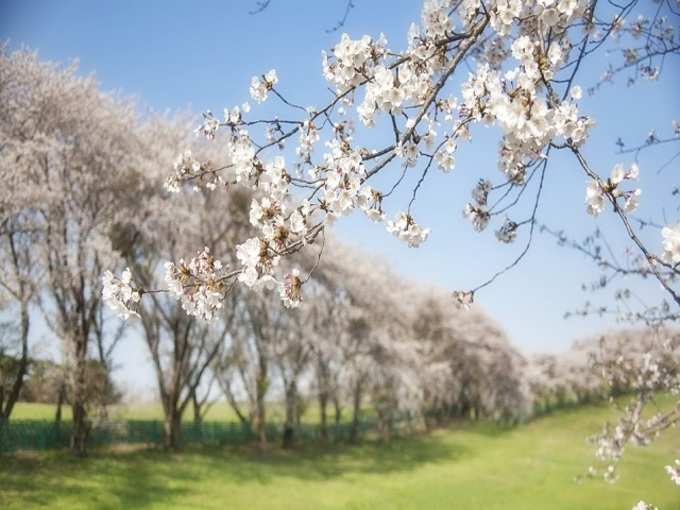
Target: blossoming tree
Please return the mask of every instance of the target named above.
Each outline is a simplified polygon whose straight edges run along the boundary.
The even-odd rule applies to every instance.
[[[67,69],[38,61],[36,54],[24,51],[8,54],[4,46],[0,50],[0,83],[2,140],[0,144],[1,167],[4,185],[1,195],[0,223],[3,227],[3,268],[11,269],[1,277],[7,285],[3,285],[21,304],[22,328],[25,335],[28,329],[27,300],[37,301],[47,326],[61,342],[66,353],[73,414],[72,449],[79,454],[84,454],[88,434],[87,359],[96,331],[103,332],[101,276],[104,267],[116,268],[120,259],[112,249],[108,232],[120,220],[126,217],[134,204],[134,196],[127,191],[135,188],[135,172],[144,168],[144,161],[135,132],[136,117],[132,103],[100,92],[93,78],[77,78],[74,66]]]

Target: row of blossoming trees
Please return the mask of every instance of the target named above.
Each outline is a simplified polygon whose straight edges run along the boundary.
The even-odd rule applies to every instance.
[[[229,305],[213,308],[211,322],[186,312],[193,304],[163,292],[152,292],[137,304],[128,333],[142,335],[148,347],[166,420],[166,445],[178,447],[181,418],[190,407],[199,421],[218,387],[241,420],[254,428],[262,445],[266,444],[267,402],[276,399],[285,402],[285,441],[291,442],[306,400],[318,402],[322,435],[327,433],[328,422],[350,412],[354,436],[366,405],[375,409],[382,431],[388,435],[398,417],[408,414],[428,426],[450,417],[488,417],[511,421],[529,416],[534,406],[552,406],[599,391],[598,381],[584,379],[585,360],[572,369],[559,359],[528,361],[510,346],[502,330],[480,311],[453,311],[445,293],[407,282],[390,272],[382,261],[335,242],[330,236],[323,241],[327,258],[314,253],[300,260],[306,284],[306,299],[293,311],[279,305],[280,290],[264,287],[258,293],[230,288]],[[13,326],[2,342],[15,363],[3,366],[2,417],[8,420],[31,366],[31,323],[43,319],[64,355],[65,380],[73,410],[75,451],[84,452],[90,419],[99,400],[92,390],[95,380],[87,375],[90,358],[98,359],[106,370],[112,370],[111,355],[124,333],[120,322],[107,314],[100,293],[113,278],[106,268],[126,267],[121,282],[139,281],[150,290],[188,269],[167,262],[194,253],[197,245],[206,247],[189,264],[216,272],[221,269],[211,254],[225,250],[252,231],[249,190],[233,190],[226,197],[203,191],[174,196],[163,191],[161,184],[178,146],[190,145],[205,161],[217,157],[213,146],[187,136],[185,122],[155,117],[140,124],[130,102],[99,92],[93,80],[77,78],[73,70],[39,62],[35,54],[23,51],[2,54],[0,65],[1,126],[3,137],[0,168],[6,185],[2,193],[2,276],[3,317]]]
[[[228,293],[229,305],[196,311],[194,300],[178,300],[171,293],[149,291],[142,301],[128,282],[140,282],[148,289],[160,288],[193,270],[218,273],[237,261],[223,259],[224,267],[212,256],[252,234],[249,190],[234,190],[225,196],[203,191],[173,197],[161,187],[177,146],[188,146],[205,161],[219,157],[214,147],[189,136],[184,122],[156,117],[140,123],[130,102],[98,91],[94,80],[75,77],[74,70],[39,62],[34,53],[2,51],[0,63],[0,127],[2,134],[0,167],[5,185],[0,196],[3,319],[12,326],[3,340],[3,359],[13,359],[12,368],[3,369],[2,420],[8,420],[32,365],[31,341],[44,334],[34,324],[44,322],[55,341],[52,350],[62,351],[64,376],[73,413],[73,451],[84,453],[96,401],[88,368],[93,357],[107,370],[112,370],[112,353],[125,334],[142,336],[147,344],[165,416],[167,446],[179,446],[181,417],[191,407],[199,420],[218,387],[239,418],[253,427],[262,445],[266,444],[267,403],[274,399],[285,402],[285,439],[292,442],[305,399],[319,402],[322,435],[327,433],[330,414],[351,413],[352,433],[357,434],[362,412],[370,405],[377,415],[382,432],[388,436],[398,417],[408,413],[429,425],[446,416],[487,416],[515,420],[529,413],[528,389],[520,371],[525,361],[508,343],[502,331],[482,312],[451,312],[446,294],[406,282],[390,272],[381,261],[335,242],[328,233],[322,244],[332,256],[320,259],[316,253],[299,261],[308,297],[301,303],[294,282],[284,292],[265,286],[253,293],[214,280],[215,289]],[[132,312],[137,320],[123,324],[102,305],[114,277],[107,269],[119,267],[123,275],[117,288],[137,304]],[[295,311],[279,306],[280,294],[299,301]],[[195,246],[205,247],[187,264],[181,258],[196,253]]]

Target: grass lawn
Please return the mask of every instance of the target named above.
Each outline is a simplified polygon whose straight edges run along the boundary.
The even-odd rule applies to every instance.
[[[122,405],[112,406],[108,409],[111,417],[126,419],[149,420],[163,420],[163,414],[161,403],[151,403],[149,404],[139,404],[132,406]],[[15,406],[11,417],[16,420],[53,420],[57,406],[51,404],[18,402]],[[208,411],[207,420],[238,421],[237,416],[226,403],[217,403]],[[62,408],[62,415],[64,420],[71,420],[71,407],[65,404]],[[189,420],[192,418],[192,410],[190,404],[184,417]]]
[[[152,403],[148,404],[137,404],[133,406],[124,405],[110,406],[109,415],[114,418],[137,420],[163,420],[163,411],[160,403]],[[53,420],[56,412],[56,406],[52,404],[18,402],[15,406],[12,415],[13,420]],[[225,421],[238,422],[238,417],[231,407],[225,402],[218,402],[210,407],[205,418],[206,421]],[[282,404],[273,402],[267,406],[268,422],[284,422],[284,408]],[[319,423],[319,417],[318,406],[312,403],[306,410],[301,421],[308,423]],[[62,416],[64,420],[71,420],[71,407],[65,404],[62,408]],[[193,417],[193,409],[190,403],[184,414],[185,421],[191,421]],[[328,419],[330,423],[334,420],[334,407],[328,406]],[[343,414],[343,420],[351,420],[350,413],[346,410]],[[242,410],[247,413],[247,407],[244,403]]]
[[[574,480],[592,461],[592,449],[583,438],[597,429],[610,412],[606,406],[581,408],[558,413],[509,430],[487,424],[465,425],[388,443],[368,442],[358,446],[333,446],[326,448],[310,445],[288,453],[275,448],[265,455],[248,448],[193,448],[177,455],[154,450],[98,450],[83,461],[71,458],[67,452],[26,452],[0,458],[0,509],[54,508],[112,508],[317,509],[473,509],[477,510],[548,509],[629,509],[642,498],[665,510],[680,510],[680,489],[672,484],[662,467],[680,456],[680,431],[674,430],[649,448],[630,449],[620,467],[621,478],[614,486],[592,478],[579,483]]]

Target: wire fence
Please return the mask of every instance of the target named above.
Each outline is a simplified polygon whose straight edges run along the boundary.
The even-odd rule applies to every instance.
[[[43,450],[65,448],[69,447],[72,431],[72,423],[43,420],[13,420],[0,424],[0,452],[10,452],[18,450]],[[93,447],[117,444],[139,444],[162,445],[164,437],[164,425],[162,421],[152,420],[126,420],[124,421],[104,421],[93,425],[88,436],[88,445]],[[183,444],[197,443],[223,445],[240,445],[254,441],[257,437],[255,432],[249,425],[236,422],[216,422],[208,421],[198,424],[191,422],[183,423],[181,429],[181,440]],[[377,420],[369,418],[360,421],[354,431],[351,423],[331,423],[326,428],[326,438],[333,441],[349,440],[353,434],[363,434],[377,428]],[[294,428],[295,440],[312,441],[322,437],[322,430],[320,424],[300,424]],[[283,424],[269,423],[266,427],[267,439],[273,442],[283,440]]]

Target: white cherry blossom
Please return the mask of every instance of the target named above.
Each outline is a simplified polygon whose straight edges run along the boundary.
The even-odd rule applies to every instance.
[[[669,225],[664,227],[661,232],[662,236],[664,253],[663,251],[663,258],[668,262],[672,264],[680,264],[680,223],[677,224]]]
[[[604,208],[605,197],[599,182],[592,180],[586,185],[586,200],[585,198],[587,212],[594,216],[598,216]]]
[[[278,77],[275,69],[272,69],[262,76],[261,77],[255,76],[251,79],[250,90],[250,95],[256,102],[261,103],[266,101],[269,92],[278,82]]]
[[[102,277],[102,282],[103,286],[102,293],[102,298],[107,305],[123,319],[127,319],[131,316],[138,316],[138,313],[133,310],[134,304],[139,302],[141,293],[132,286],[132,275],[130,269],[126,268],[122,273],[120,278],[115,277],[111,271],[105,271]]]
[[[674,465],[669,465],[665,466],[665,470],[671,479],[676,485],[680,486],[680,460],[675,459]]]
[[[389,232],[399,239],[406,242],[411,247],[417,247],[421,244],[426,241],[430,233],[430,229],[424,229],[417,224],[411,216],[403,212],[397,214],[395,221],[388,221],[386,225]]]

